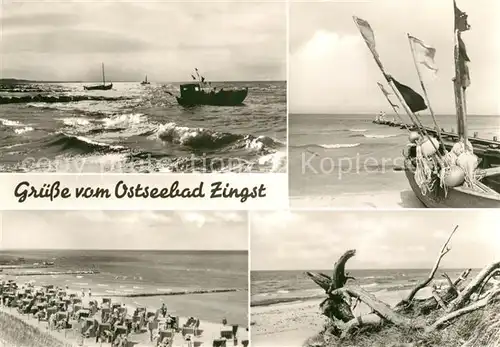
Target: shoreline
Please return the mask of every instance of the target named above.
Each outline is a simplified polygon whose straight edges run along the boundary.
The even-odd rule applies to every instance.
[[[33,315],[23,314],[19,313],[16,308],[9,308],[2,305],[0,308],[0,312],[15,318],[37,330],[39,335],[47,334],[53,338],[61,342],[62,345],[69,347],[100,347],[103,343],[95,342],[95,338],[87,338],[83,340],[83,345],[79,334],[72,328],[65,329],[58,331],[49,329],[47,321],[38,321]],[[220,338],[222,329],[223,325],[204,320],[200,320],[200,330],[202,330],[202,334],[194,338],[195,343],[200,342],[205,346],[211,346],[214,339]],[[133,333],[129,336],[129,341],[133,343],[134,347],[150,347],[154,346],[154,342],[149,342],[149,332],[142,332],[137,334]],[[248,338],[248,333],[243,326],[239,326],[238,331],[239,342]],[[183,345],[184,341],[180,333],[174,335],[173,345]],[[133,311],[137,307],[128,303],[125,305],[129,311]],[[186,322],[189,317],[179,316],[180,322]],[[1,330],[0,333],[0,341],[5,341],[6,339]],[[233,346],[232,340],[228,340],[227,346]],[[152,307],[147,307],[149,312],[156,310]],[[156,329],[153,335],[156,336]]]
[[[252,343],[253,347],[279,347],[283,346],[292,347],[302,347],[306,340],[320,332],[328,319],[322,315],[319,309],[319,305],[325,298],[312,298],[306,300],[275,304],[264,306],[251,306],[251,319]],[[397,291],[383,291],[372,293],[379,299],[389,305],[394,305],[406,296],[411,290],[401,290]],[[363,305],[359,305],[355,310],[355,314],[369,313],[369,309]],[[423,290],[417,297],[425,297],[431,294],[426,290]]]

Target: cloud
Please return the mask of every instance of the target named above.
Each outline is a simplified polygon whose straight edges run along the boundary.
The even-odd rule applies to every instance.
[[[454,75],[453,58],[453,9],[449,3],[424,0],[418,2],[404,1],[376,0],[364,2],[322,2],[310,3],[292,2],[290,21],[290,113],[373,113],[390,108],[375,83],[384,79],[351,18],[354,14],[369,22],[374,31],[377,50],[386,71],[417,91],[421,92],[406,34],[408,32],[436,48],[436,61],[439,71],[435,80],[426,80],[426,86],[433,109],[437,114],[455,114],[455,106],[451,79]],[[500,66],[496,63],[500,58],[500,51],[498,23],[495,13],[500,12],[500,2],[491,0],[481,3],[463,0],[460,6],[469,16],[469,21],[476,24],[463,35],[471,61],[469,65],[472,83],[468,90],[468,110],[471,115],[493,115],[498,113],[498,96],[496,91],[500,88],[500,81],[491,77],[500,74]]]
[[[238,212],[230,212],[223,217],[210,212],[136,211],[12,211],[3,213],[2,222],[2,248],[67,249],[152,249],[187,250],[248,250],[248,230],[245,215]]]
[[[131,80],[142,78],[144,66],[148,67],[148,75],[155,81],[182,81],[189,77],[190,71],[196,66],[212,80],[286,79],[286,30],[285,3],[267,2],[260,3],[236,2],[150,2],[146,3],[116,2],[89,2],[42,3],[5,4],[3,16],[5,20],[2,43],[3,72],[11,77],[39,79],[81,80],[90,78],[88,71],[104,60],[107,67],[107,74],[111,80]]]
[[[329,269],[342,253],[349,249],[356,249],[357,255],[349,262],[350,268],[431,268],[439,251],[456,224],[460,226],[451,243],[452,251],[443,259],[442,266],[448,268],[481,267],[497,259],[500,252],[500,236],[491,225],[495,225],[496,214],[490,211],[469,211],[458,214],[453,211],[403,211],[399,212],[373,211],[354,212],[346,211],[296,211],[284,213],[256,212],[251,214],[251,235],[252,269],[258,270],[265,269],[306,270]]]

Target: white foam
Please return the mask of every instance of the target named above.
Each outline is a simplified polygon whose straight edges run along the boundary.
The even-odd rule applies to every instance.
[[[356,143],[354,144],[324,144],[318,145],[321,147],[327,149],[334,149],[345,148],[349,148],[356,147],[360,145],[360,143]]]

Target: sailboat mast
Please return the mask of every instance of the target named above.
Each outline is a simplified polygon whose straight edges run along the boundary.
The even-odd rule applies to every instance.
[[[457,130],[460,141],[461,139],[464,143],[467,143],[467,124],[466,120],[465,97],[465,90],[462,86],[462,75],[460,65],[460,31],[457,29],[455,29],[455,48],[454,52],[455,68],[454,89],[455,97],[456,114],[457,118]]]
[[[103,85],[105,85],[105,76],[104,69],[104,65],[102,62],[102,73]]]

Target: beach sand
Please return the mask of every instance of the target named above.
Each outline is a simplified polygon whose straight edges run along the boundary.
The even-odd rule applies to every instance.
[[[48,323],[44,321],[39,322],[33,315],[21,314],[15,308],[0,306],[0,311],[15,317],[32,326],[37,328],[42,332],[48,333],[53,337],[69,346],[98,347],[109,344],[96,343],[94,338],[89,338],[82,341],[79,333],[75,330],[69,329],[58,331],[48,329]],[[214,339],[220,338],[222,330],[230,330],[231,326],[223,327],[221,324],[200,320],[200,329],[204,331],[201,336],[195,337],[193,346],[212,346]],[[154,342],[149,341],[149,331],[137,334],[133,333],[129,335],[129,341],[133,342],[133,347],[149,347],[154,346]],[[250,339],[245,326],[240,326],[238,330],[238,344],[241,345],[241,341]],[[174,339],[173,346],[188,346],[181,333],[176,333]],[[126,303],[127,312],[133,312],[137,306]],[[100,301],[100,297],[106,297],[106,295],[95,293],[92,299]],[[180,316],[180,325],[187,321],[188,317]],[[232,340],[227,340],[226,346],[236,346]],[[89,297],[86,297],[81,301],[88,306]],[[147,307],[148,311],[156,311],[159,307]],[[112,298],[112,301],[119,302],[125,302],[120,298]],[[68,294],[78,294],[77,291],[68,290]],[[0,347],[2,347],[2,334],[0,331]],[[157,335],[155,330],[153,336]],[[6,345],[5,347],[11,347]]]
[[[251,338],[253,347],[301,347],[306,340],[311,337],[322,331],[326,318],[321,315],[319,308],[322,299],[312,300],[266,306],[251,307]],[[409,290],[401,291],[382,291],[374,294],[379,299],[391,306],[395,305],[409,293]],[[359,304],[354,311],[355,315],[369,313],[370,309],[365,304]],[[428,290],[423,290],[418,293],[418,298],[428,297],[430,294]]]
[[[418,199],[412,190],[406,190],[402,191],[380,191],[382,192],[373,191],[362,193],[345,193],[340,195],[322,196],[290,196],[290,205],[294,208],[372,208],[376,209],[381,208],[397,209],[402,208],[423,208],[424,206]]]

